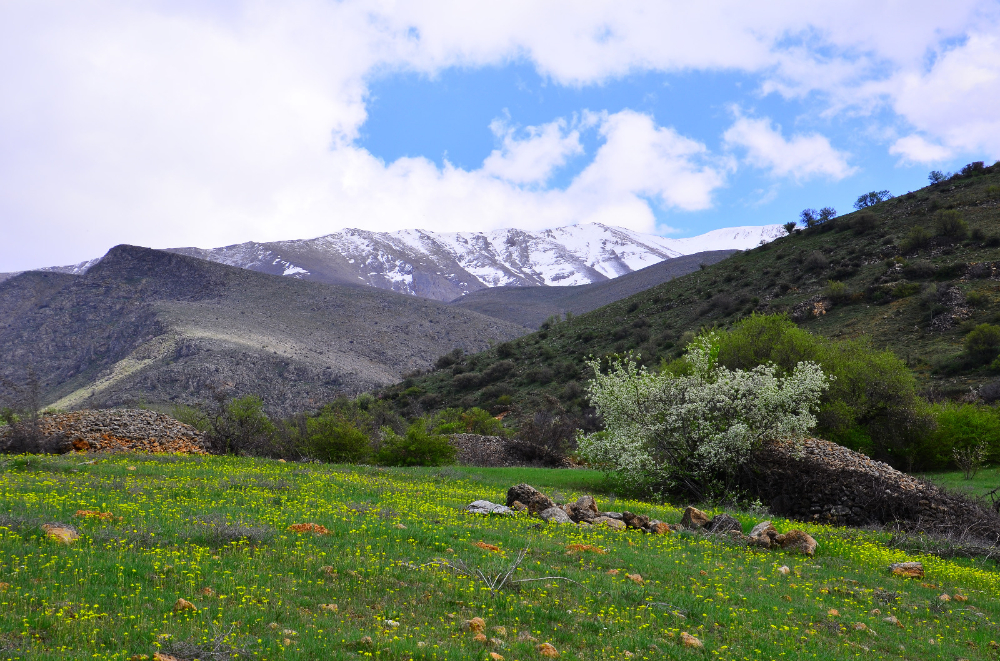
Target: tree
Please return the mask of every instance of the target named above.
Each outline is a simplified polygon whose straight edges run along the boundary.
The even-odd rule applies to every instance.
[[[819,223],[817,211],[814,209],[807,208],[800,212],[800,222],[809,228],[813,227]]]
[[[894,196],[887,190],[880,191],[873,191],[861,195],[854,204],[854,208],[858,210],[870,207],[893,198]]]
[[[654,374],[628,356],[611,359],[607,372],[602,372],[600,360],[589,361],[596,374],[587,388],[592,402],[605,422],[605,430],[580,438],[578,451],[589,460],[619,474],[634,490],[659,487],[701,500],[732,481],[739,469],[765,441],[802,438],[817,423],[813,413],[829,381],[816,363],[799,362],[788,376],[779,375],[775,365],[760,365],[748,370],[733,370],[717,365],[719,335],[709,332],[693,340],[681,364]]]
[[[273,450],[273,444],[276,428],[263,409],[263,400],[257,395],[248,395],[229,401],[223,393],[216,392],[217,409],[212,419],[212,424],[208,437],[213,452],[217,454],[247,454],[257,456],[269,455]]]
[[[928,174],[928,179],[931,184],[936,184],[943,181],[948,177],[942,171],[934,170]]]
[[[1000,352],[1000,327],[986,322],[975,327],[965,338],[963,343],[965,351],[972,359],[987,363],[995,358]]]
[[[787,234],[791,235],[797,226],[797,222],[791,221],[784,224],[783,227],[786,230]]]
[[[820,210],[818,220],[819,223],[824,223],[835,218],[837,214],[836,210],[832,207],[824,207]]]

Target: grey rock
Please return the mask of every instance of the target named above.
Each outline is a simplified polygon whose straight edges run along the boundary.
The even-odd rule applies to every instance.
[[[539,516],[546,522],[564,523],[573,523],[572,519],[569,516],[563,509],[554,506],[539,512]]]
[[[466,511],[471,514],[496,515],[502,515],[507,516],[513,514],[513,509],[504,505],[496,504],[486,500],[477,500],[466,507]]]
[[[753,527],[747,537],[754,538],[765,536],[771,536],[767,534],[773,531],[775,535],[778,533],[769,519],[758,523]]]
[[[603,525],[616,530],[625,530],[626,526],[624,522],[618,519],[602,516],[597,518],[593,521],[593,525]]]
[[[623,520],[622,513],[618,512],[599,512],[597,516],[613,519],[619,520]]]
[[[731,516],[723,513],[716,516],[705,526],[706,530],[712,533],[719,534],[724,534],[734,530],[742,535],[742,526],[738,520]]]

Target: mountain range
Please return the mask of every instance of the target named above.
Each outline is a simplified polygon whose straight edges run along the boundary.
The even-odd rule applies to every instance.
[[[173,248],[171,252],[269,274],[329,284],[364,285],[446,302],[482,289],[498,287],[576,286],[607,281],[669,259],[706,251],[750,249],[786,233],[780,225],[724,228],[690,238],[672,239],[594,223],[533,232],[519,229],[504,229],[487,232],[442,233],[416,229],[388,232],[347,229],[313,239],[261,243],[249,242],[217,248]],[[77,275],[85,273],[100,260],[94,259],[73,266],[51,267],[41,270]],[[12,274],[0,274],[0,281]]]

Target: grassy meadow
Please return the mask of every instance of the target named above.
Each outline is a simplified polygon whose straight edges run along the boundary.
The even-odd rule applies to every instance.
[[[1000,573],[993,562],[913,556],[886,546],[887,534],[773,520],[779,531],[802,527],[821,544],[815,557],[749,549],[721,539],[686,532],[657,536],[567,525],[548,525],[528,517],[473,517],[460,508],[478,497],[502,502],[507,486],[522,480],[566,498],[596,492],[601,509],[629,510],[678,523],[682,509],[603,497],[597,472],[518,469],[377,469],[224,457],[88,455],[57,457],[9,457],[0,463],[0,659],[144,659],[159,652],[183,659],[224,659],[237,650],[244,659],[543,659],[537,646],[548,642],[563,659],[996,659],[1000,637]],[[928,571],[921,581],[889,576],[890,562],[920,559]],[[81,538],[67,545],[46,537],[39,526],[53,522],[75,525]],[[497,590],[453,568],[468,567],[491,579],[515,564],[526,548],[508,583]],[[462,628],[474,616],[485,620],[484,640]],[[329,532],[293,532],[289,525],[315,522]],[[762,516],[736,512],[746,531]],[[684,633],[699,639],[702,648],[683,646]],[[175,609],[181,598],[193,608]]]

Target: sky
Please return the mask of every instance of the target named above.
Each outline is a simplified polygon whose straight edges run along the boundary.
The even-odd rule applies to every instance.
[[[537,229],[594,221],[679,239],[723,227],[788,222],[806,207],[848,211],[859,194],[885,188],[897,195],[926,185],[929,170],[956,171],[968,162],[1000,159],[1000,2],[979,0],[810,3],[525,1],[430,2],[287,0],[272,2],[228,0],[0,0],[0,273],[81,262],[124,242],[158,248],[311,238],[349,227],[376,230],[480,231],[506,227]]]

